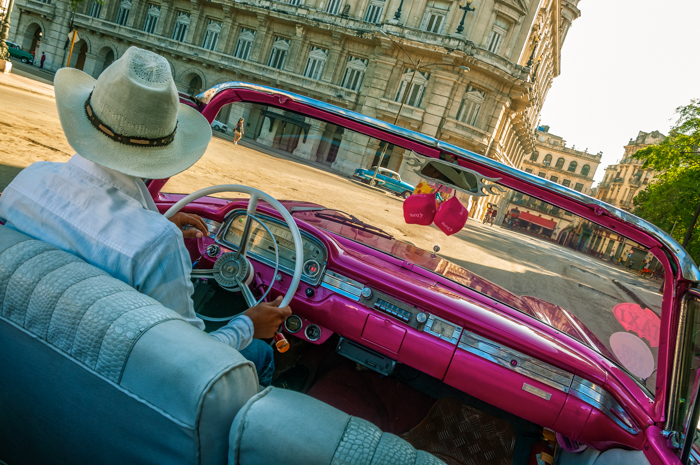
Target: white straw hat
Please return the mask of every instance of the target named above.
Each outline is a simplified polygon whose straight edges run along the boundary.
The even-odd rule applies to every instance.
[[[97,80],[77,69],[63,68],[56,73],[54,81],[57,107],[62,127],[69,143],[79,155],[103,166],[129,175],[151,179],[167,178],[187,169],[203,155],[212,136],[211,127],[207,121],[196,109],[180,103],[177,90],[172,77],[169,63],[160,55],[131,46],[123,56],[104,70]]]

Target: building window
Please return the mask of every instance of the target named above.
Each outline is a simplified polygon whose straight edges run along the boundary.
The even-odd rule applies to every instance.
[[[325,12],[335,15],[339,13],[342,2],[342,0],[329,0],[325,10]]]
[[[537,152],[532,152],[530,156],[529,160],[533,162],[537,162],[539,155],[539,153]]]
[[[532,174],[533,172],[533,170],[529,168],[528,167],[525,171],[528,173]]]
[[[571,181],[569,180],[563,180],[562,185],[566,187],[570,187]]]
[[[349,58],[341,85],[343,87],[355,91],[359,91],[368,65],[368,60],[351,56]]]
[[[328,50],[319,47],[312,46],[309,56],[304,74],[304,76],[317,80],[320,79],[328,56]]]
[[[559,169],[563,169],[564,164],[565,162],[564,158],[559,157],[555,165],[555,168]]]
[[[590,170],[590,166],[587,164],[583,166],[581,170],[581,175],[586,176],[589,174]]]
[[[131,6],[131,0],[122,0],[120,4],[116,20],[116,24],[121,25],[126,25],[127,20],[130,12]]]
[[[572,161],[569,166],[568,169],[569,172],[575,172],[577,168],[577,163],[576,161]]]
[[[286,59],[287,55],[290,45],[290,40],[279,37],[275,37],[274,41],[268,64],[268,66],[278,69],[282,69],[286,63]]]
[[[558,183],[558,176],[551,176],[550,179],[551,181],[556,183],[557,181]]]
[[[547,154],[544,159],[543,164],[546,166],[550,166],[551,164],[552,159],[552,155],[551,154]]]
[[[372,0],[368,8],[364,21],[371,23],[379,23],[381,19],[382,14],[385,3],[383,0]]]
[[[509,27],[507,23],[499,18],[498,17],[495,21],[493,28],[489,36],[487,43],[487,50],[495,54],[499,53],[502,43],[508,31]]]
[[[93,1],[89,12],[89,16],[97,18],[99,17],[101,10],[101,4],[95,1]]]
[[[539,171],[538,176],[544,178],[546,177],[546,173],[544,172],[540,172]]]
[[[144,26],[144,31],[148,33],[154,33],[159,18],[160,12],[160,6],[149,5]]]
[[[301,4],[301,0],[288,0],[288,3],[295,6],[299,6]]]
[[[219,38],[222,28],[222,23],[211,20],[209,20],[203,43],[202,47],[208,50],[213,51],[215,50],[218,43]]]
[[[484,92],[478,90],[469,85],[467,88],[458,113],[458,119],[467,124],[474,126],[480,110],[485,98]]]
[[[574,189],[575,190],[581,192],[582,192],[583,188],[583,184],[581,183],[576,183]]]
[[[398,102],[402,102],[404,98],[404,93],[409,83],[413,80],[404,104],[414,107],[419,107],[421,103],[423,95],[431,74],[418,71],[413,79],[414,71],[408,68],[405,68],[401,80],[398,93],[395,100]]]
[[[437,33],[442,33],[445,24],[445,20],[449,9],[449,4],[437,1],[431,1],[426,9],[420,28],[428,32]]]
[[[185,13],[178,13],[178,14],[172,37],[173,40],[180,42],[184,42],[186,37],[188,28],[190,21],[190,15]]]
[[[243,28],[240,33],[234,53],[234,57],[239,58],[244,60],[248,60],[250,55],[251,50],[255,35],[255,31],[248,29]]]

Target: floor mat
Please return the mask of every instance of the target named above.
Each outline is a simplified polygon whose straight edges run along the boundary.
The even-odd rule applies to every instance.
[[[451,465],[508,465],[512,463],[515,440],[514,431],[507,422],[498,419],[466,405],[454,398],[443,398],[436,402],[424,420],[419,424],[401,437],[411,443],[415,448],[429,452]]]

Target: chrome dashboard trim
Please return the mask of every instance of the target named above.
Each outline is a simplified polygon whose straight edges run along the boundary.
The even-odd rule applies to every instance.
[[[359,301],[364,285],[349,278],[329,270],[324,273],[321,286],[345,296],[355,301]]]
[[[471,332],[465,330],[462,334],[458,345],[461,349],[516,372],[563,392],[567,394],[574,378],[573,374],[536,359]]]
[[[436,337],[440,339],[448,342],[454,345],[458,344],[463,328],[460,326],[447,320],[434,316],[436,315],[429,314],[428,318],[423,328],[423,331]],[[432,330],[432,326],[436,320],[441,321],[451,326],[455,327],[452,337],[448,338]]]
[[[238,250],[238,246],[223,239],[224,236],[228,230],[231,222],[241,215],[247,214],[246,210],[237,209],[232,211],[227,214],[221,228],[219,229],[218,233],[214,239],[216,243],[232,250]],[[314,286],[318,286],[320,282],[327,265],[328,251],[324,245],[310,234],[304,231],[300,230],[302,238],[311,241],[321,248],[325,255],[318,274],[314,279],[302,273],[301,281]],[[266,215],[255,215],[255,217],[261,224],[263,219],[288,228],[285,222]],[[257,260],[270,266],[275,267],[275,262],[259,255],[253,252],[249,252],[246,254],[252,256]],[[290,276],[293,275],[294,270],[291,270],[283,265],[279,265],[279,270]]]
[[[593,383],[578,376],[575,376],[570,389],[570,394],[602,412],[618,425],[626,431],[632,434],[638,434],[640,430],[632,419],[610,394],[601,387]]]
[[[475,153],[412,130],[401,127],[349,110],[308,97],[267,86],[237,81],[231,81],[218,84],[197,95],[194,100],[206,107],[219,93],[229,90],[248,90],[278,97],[281,105],[288,99],[359,123],[371,127],[377,128],[384,131],[441,151],[447,151],[508,175],[549,190],[569,199],[588,205],[597,215],[607,212],[610,216],[631,224],[660,241],[677,258],[684,278],[691,281],[700,282],[700,270],[693,260],[680,244],[667,233],[656,226],[623,210],[582,193],[500,162],[486,156]]]
[[[603,413],[623,429],[632,434],[638,434],[640,430],[633,420],[618,403],[611,394],[601,387],[587,380],[562,369],[558,368],[503,345],[466,330],[464,330],[457,347],[467,352],[523,375],[534,380],[575,397]]]

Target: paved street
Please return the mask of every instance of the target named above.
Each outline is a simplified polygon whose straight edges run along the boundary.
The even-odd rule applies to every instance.
[[[299,162],[286,155],[272,151],[261,153],[250,144],[232,145],[229,134],[222,137],[215,137],[201,160],[190,169],[172,178],[165,190],[171,192],[192,192],[200,188],[225,183],[250,185],[261,189],[280,199],[293,199],[310,201],[351,213],[366,222],[380,227],[398,239],[406,240],[428,251],[438,243],[441,248],[439,255],[519,295],[535,296],[561,306],[578,316],[606,345],[612,333],[623,330],[612,314],[613,306],[622,302],[640,301],[659,314],[661,297],[657,292],[659,283],[637,278],[634,273],[556,244],[495,226],[487,226],[471,219],[460,233],[447,237],[434,226],[428,227],[406,224],[403,219],[402,199],[358,184],[325,166]],[[6,78],[0,78],[0,101],[4,102],[0,120],[0,192],[20,170],[37,160],[66,161],[73,153],[62,134],[53,98],[43,95],[2,84],[9,82]]]

